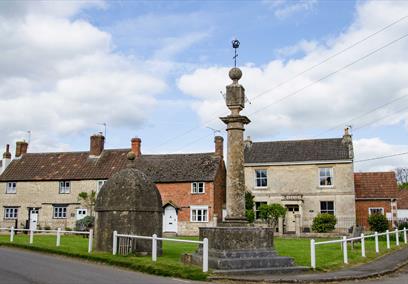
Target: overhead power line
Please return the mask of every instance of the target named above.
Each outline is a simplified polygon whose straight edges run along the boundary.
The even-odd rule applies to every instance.
[[[393,155],[382,156],[371,158],[360,160],[354,161],[354,163],[366,162],[369,161],[382,159],[398,156],[407,155],[408,153],[408,152],[401,152],[403,153],[391,154]]]

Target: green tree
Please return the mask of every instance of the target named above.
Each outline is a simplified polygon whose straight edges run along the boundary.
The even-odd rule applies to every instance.
[[[89,211],[90,212],[90,216],[94,216],[94,208],[96,201],[96,192],[92,190],[90,194],[86,192],[80,192],[78,195],[78,201],[84,204],[84,205]]]
[[[264,204],[259,207],[260,216],[263,221],[267,222],[269,226],[273,228],[275,230],[278,224],[279,217],[284,217],[286,213],[287,209],[281,205],[276,203],[274,204]]]
[[[254,204],[254,195],[252,195],[252,193],[248,191],[246,191],[245,194],[245,210],[246,208],[245,214],[247,219],[249,223],[253,223],[255,219]]]

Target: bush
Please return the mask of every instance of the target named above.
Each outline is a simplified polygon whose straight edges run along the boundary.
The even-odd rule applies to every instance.
[[[80,231],[87,231],[92,228],[93,228],[94,224],[94,219],[96,219],[92,216],[87,216],[82,219],[77,221],[76,222],[75,230]]]
[[[325,213],[321,214],[319,214],[313,219],[312,230],[315,232],[321,233],[325,233],[333,231],[337,222],[337,220],[335,216],[331,214]]]
[[[389,228],[389,224],[387,218],[382,214],[373,214],[368,217],[368,222],[371,231],[380,232],[378,233],[384,232]]]
[[[72,231],[72,228],[68,227],[64,227],[66,228],[63,230],[68,231]]]
[[[51,227],[49,225],[45,225],[47,226],[44,226],[44,230],[51,230]]]
[[[399,230],[403,230],[404,228],[408,229],[408,221],[403,221],[405,222],[402,222],[398,224],[398,228]]]
[[[255,213],[253,209],[247,209],[245,213],[247,221],[250,223],[253,223],[255,219]]]

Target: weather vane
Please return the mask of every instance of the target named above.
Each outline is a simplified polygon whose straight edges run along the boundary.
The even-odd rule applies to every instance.
[[[235,54],[233,58],[234,60],[234,67],[236,67],[237,57],[238,57],[237,50],[239,47],[240,43],[238,39],[234,39],[232,42],[232,47],[234,48]]]

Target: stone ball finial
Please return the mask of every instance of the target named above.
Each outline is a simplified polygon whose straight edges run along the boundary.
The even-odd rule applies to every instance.
[[[242,76],[242,72],[239,68],[235,67],[233,68],[229,71],[229,76],[233,81],[237,81],[240,80]]]
[[[128,151],[127,158],[127,159],[131,161],[135,160],[136,156],[134,152],[130,151],[129,153]]]

